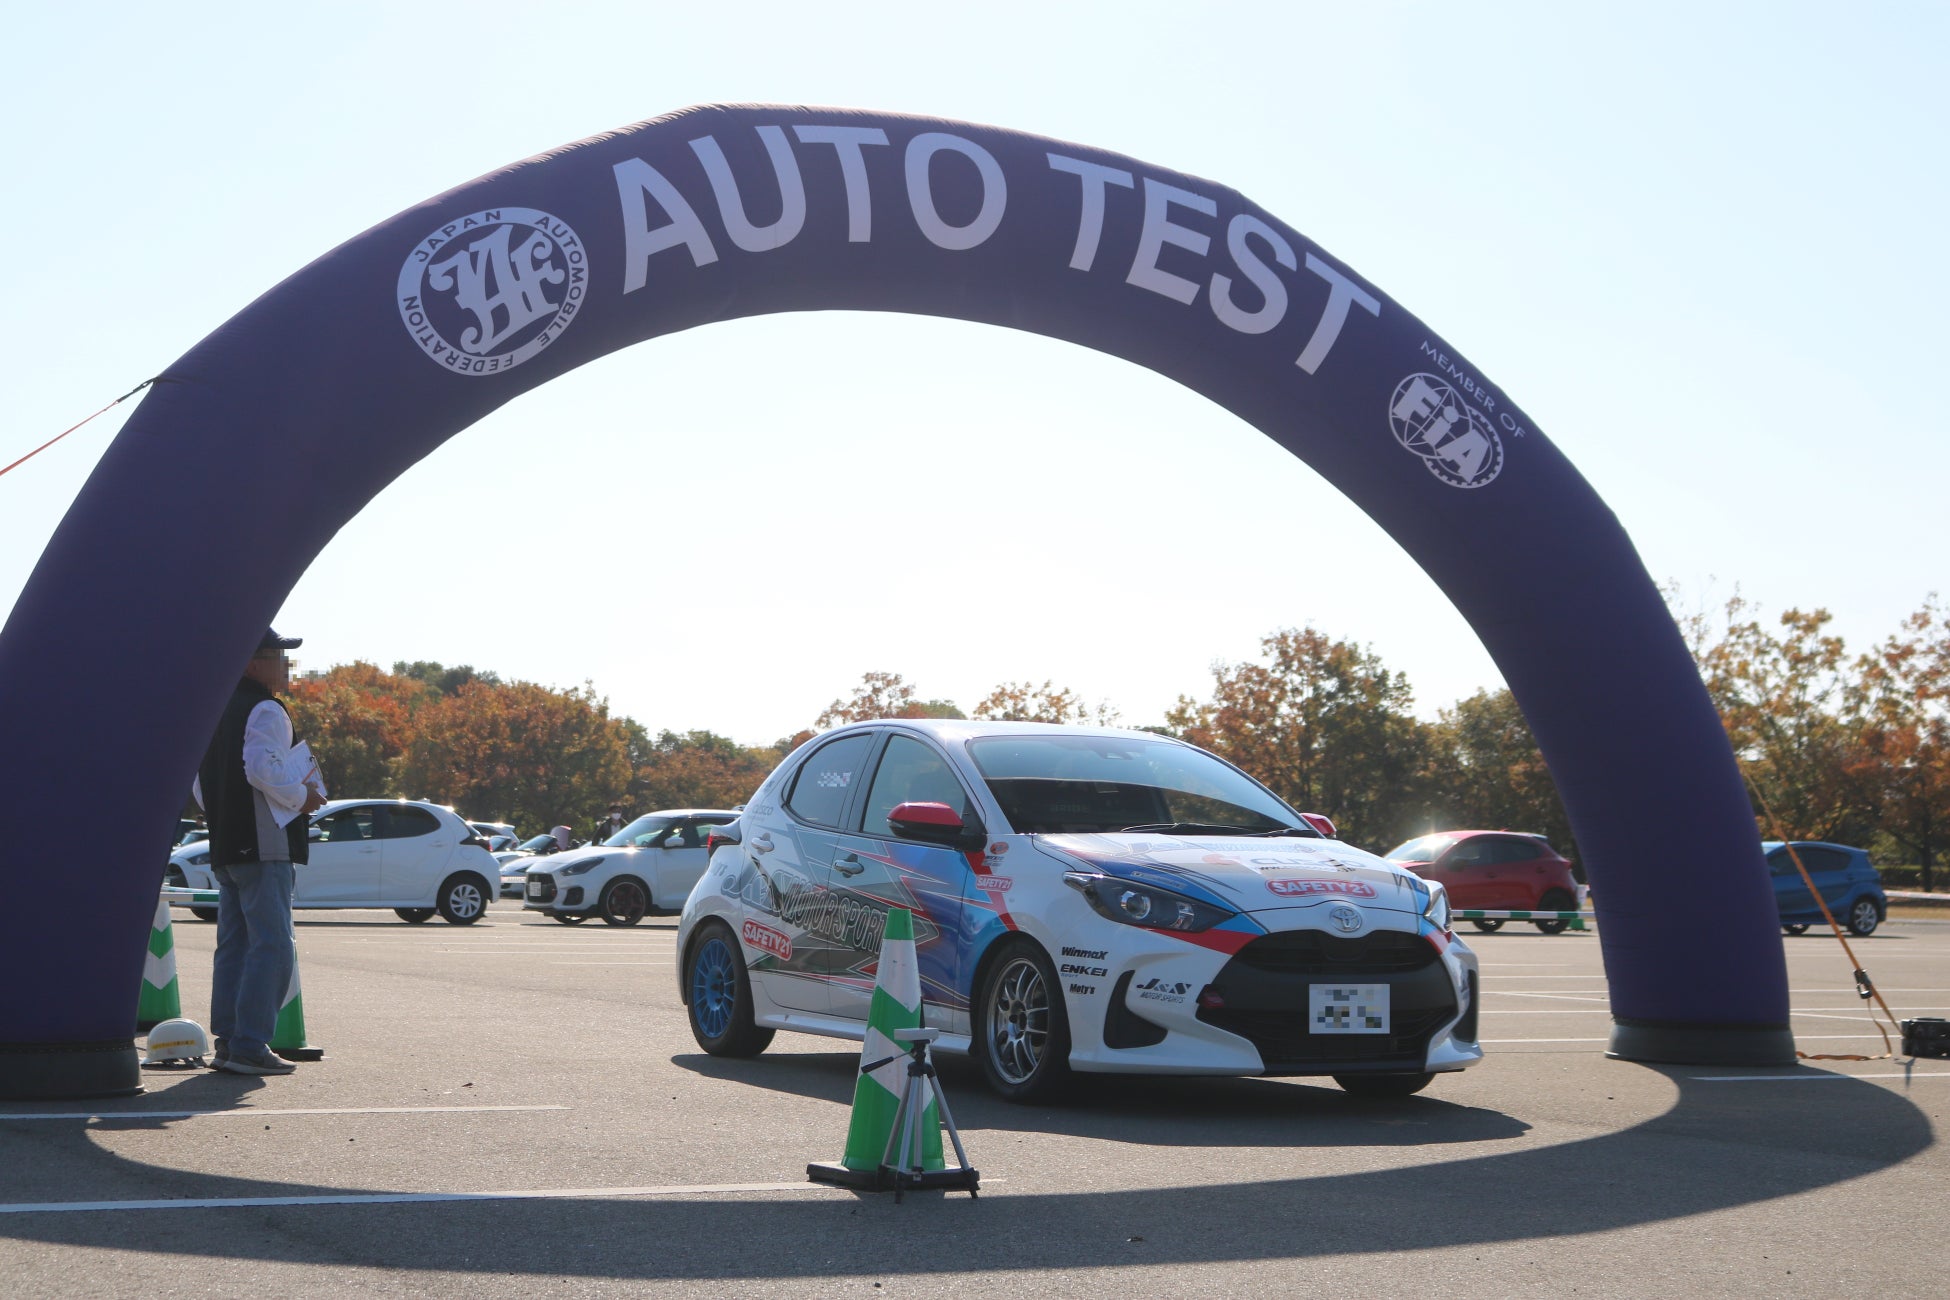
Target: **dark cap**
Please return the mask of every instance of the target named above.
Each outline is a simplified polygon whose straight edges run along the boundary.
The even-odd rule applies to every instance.
[[[286,650],[296,648],[302,645],[302,638],[280,636],[274,629],[268,627],[257,648],[258,653],[274,650]]]

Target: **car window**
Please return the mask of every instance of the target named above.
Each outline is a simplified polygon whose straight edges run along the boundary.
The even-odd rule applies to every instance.
[[[814,824],[837,827],[872,738],[871,733],[855,733],[827,743],[812,753],[800,767],[786,803],[795,816]]]
[[[376,839],[374,809],[371,804],[340,809],[317,819],[318,841],[322,843],[333,843]]]
[[[1113,734],[1065,734],[1052,728],[1050,734],[988,736],[970,741],[966,749],[1013,829],[1022,833],[1071,833],[1114,832],[1133,825],[1200,824],[1229,826],[1257,832],[1293,827],[1297,836],[1318,837],[1318,833],[1263,786],[1208,752],[1176,742]]]
[[[891,737],[876,769],[860,825],[864,834],[882,836],[891,833],[886,814],[902,802],[941,802],[966,817],[968,800],[966,793],[943,757],[931,747],[910,737],[897,734]]]
[[[1446,859],[1444,865],[1451,868],[1469,868],[1482,866],[1494,861],[1495,844],[1493,839],[1486,837],[1477,837],[1460,842]]]
[[[1447,835],[1428,835],[1411,840],[1390,851],[1385,856],[1388,860],[1407,863],[1431,863],[1442,854],[1452,841]]]
[[[1501,863],[1527,862],[1542,856],[1542,847],[1532,840],[1515,837],[1499,838],[1495,845],[1493,861]]]
[[[703,833],[696,821],[686,821],[672,828],[659,843],[668,843],[672,834],[677,837],[675,847],[691,848],[701,846]]]
[[[396,839],[417,837],[434,833],[441,829],[439,820],[423,809],[409,806],[391,806],[383,809],[383,815],[379,820],[381,838]]]
[[[1802,865],[1813,871],[1845,871],[1849,865],[1849,855],[1836,848],[1818,848],[1812,844],[1796,844],[1793,851],[1802,856]],[[1785,871],[1790,875],[1798,875],[1794,869],[1794,860],[1788,857],[1787,848],[1777,848],[1767,862],[1778,871]]]

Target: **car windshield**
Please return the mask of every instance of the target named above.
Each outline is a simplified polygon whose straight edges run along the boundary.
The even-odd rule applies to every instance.
[[[1404,843],[1384,855],[1387,860],[1400,862],[1431,863],[1452,843],[1452,837],[1444,835],[1427,835]]]
[[[542,851],[546,848],[554,846],[555,842],[553,834],[540,834],[524,842],[518,846],[520,850],[531,853],[537,853]]]
[[[970,740],[967,751],[1014,830],[1024,833],[1098,833],[1140,828],[1168,833],[1263,833],[1290,829],[1294,835],[1318,837],[1301,818],[1261,785],[1203,750],[1168,741],[1118,735],[996,735]]]
[[[675,822],[672,817],[647,814],[634,820],[603,842],[605,847],[643,847],[660,841]]]

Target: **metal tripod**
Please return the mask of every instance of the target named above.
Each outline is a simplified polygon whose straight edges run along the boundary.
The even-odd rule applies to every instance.
[[[893,1040],[908,1045],[907,1075],[879,1171],[883,1181],[893,1186],[899,1204],[906,1189],[967,1189],[973,1199],[978,1196],[979,1174],[969,1163],[929,1054],[929,1045],[940,1036],[937,1028],[896,1029]],[[932,1171],[925,1170],[923,1120],[930,1097],[935,1103],[957,1159],[958,1167]],[[882,1068],[899,1057],[889,1057],[861,1069],[863,1074]]]

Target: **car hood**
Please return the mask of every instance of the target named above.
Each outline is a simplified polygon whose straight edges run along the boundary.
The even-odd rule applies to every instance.
[[[1428,903],[1429,883],[1380,857],[1337,841],[1298,838],[1192,837],[1120,832],[1119,834],[1043,835],[1034,837],[1038,846],[1061,858],[1070,858],[1090,870],[1175,890],[1243,913],[1342,901],[1420,914]]]
[[[650,850],[633,847],[587,847],[560,851],[551,855],[531,857],[529,871],[553,872],[569,864],[597,859],[607,862],[634,859]]]

